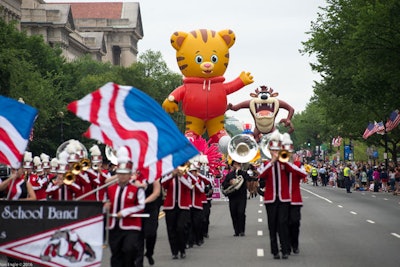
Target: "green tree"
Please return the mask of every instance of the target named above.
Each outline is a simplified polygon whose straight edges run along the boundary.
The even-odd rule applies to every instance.
[[[346,0],[328,0],[326,7],[322,8],[316,21],[311,24],[310,39],[303,43],[302,54],[314,54],[317,59],[317,63],[311,65],[312,69],[321,74],[322,80],[314,86],[315,99],[325,111],[327,121],[341,136],[362,140],[362,135],[369,121],[386,121],[388,114],[400,106],[398,100],[395,96],[399,95],[400,59],[399,47],[400,43],[400,19],[398,15],[400,11],[400,3],[395,0]],[[398,151],[399,134],[396,130],[388,134],[388,142],[393,145],[388,148],[394,160]],[[384,145],[384,140],[376,136],[367,140],[368,144]]]

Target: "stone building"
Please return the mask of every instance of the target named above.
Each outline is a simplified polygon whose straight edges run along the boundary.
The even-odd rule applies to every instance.
[[[143,31],[139,3],[135,2],[108,2],[86,3],[47,3],[43,0],[2,0],[0,3],[0,16],[4,18],[7,22],[13,20],[18,21],[18,28],[27,32],[28,35],[42,35],[45,42],[52,46],[57,46],[61,48],[63,52],[63,56],[70,61],[88,54],[96,60],[126,67],[137,61],[138,47],[138,41],[143,38]]]

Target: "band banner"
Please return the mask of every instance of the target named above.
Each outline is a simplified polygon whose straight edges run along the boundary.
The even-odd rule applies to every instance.
[[[44,266],[101,266],[102,252],[104,224],[102,210],[103,205],[101,202],[81,201],[0,201],[0,253],[8,256]]]

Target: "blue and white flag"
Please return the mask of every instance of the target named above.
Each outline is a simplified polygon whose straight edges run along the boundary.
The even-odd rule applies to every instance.
[[[28,144],[30,135],[38,112],[36,109],[30,106],[13,99],[2,96],[0,96],[0,163],[8,165],[14,168],[19,168],[26,148]]]

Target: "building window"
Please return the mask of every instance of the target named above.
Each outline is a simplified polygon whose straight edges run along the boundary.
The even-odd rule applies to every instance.
[[[113,61],[113,65],[119,66],[120,65],[121,49],[119,46],[113,46],[112,49]]]

